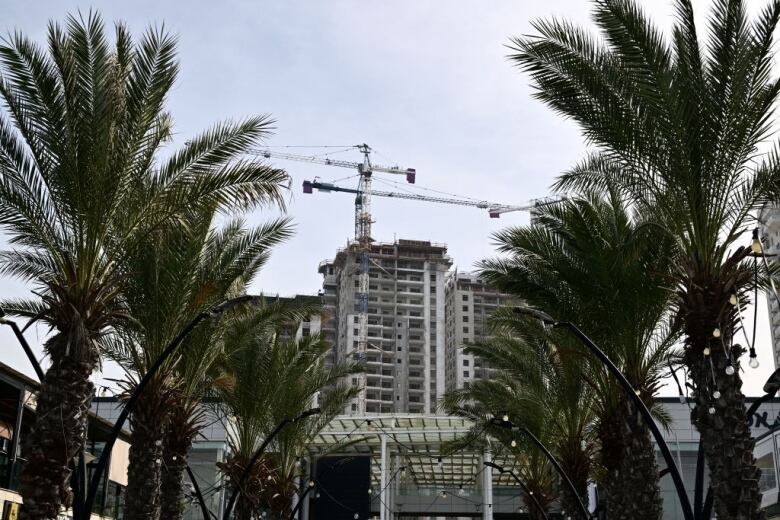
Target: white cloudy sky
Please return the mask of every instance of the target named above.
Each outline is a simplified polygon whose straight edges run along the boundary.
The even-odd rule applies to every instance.
[[[349,145],[366,142],[379,151],[374,161],[417,168],[419,186],[515,205],[546,194],[554,177],[580,157],[585,147],[574,125],[559,118],[532,98],[527,79],[506,60],[508,38],[531,32],[530,21],[555,14],[587,24],[589,4],[582,0],[430,0],[370,2],[355,0],[218,1],[130,1],[37,0],[30,2],[4,0],[0,33],[19,29],[42,43],[48,20],[63,20],[67,13],[98,9],[107,21],[123,20],[137,33],[151,24],[161,24],[179,36],[180,78],[171,95],[170,108],[176,120],[179,143],[216,120],[269,112],[277,121],[277,130],[269,145]],[[353,234],[353,200],[346,194],[301,194],[301,180],[319,176],[325,180],[351,175],[347,170],[280,161],[294,179],[288,211],[297,223],[297,236],[278,249],[254,288],[267,293],[316,293],[320,283],[316,264],[334,254]],[[504,226],[527,224],[527,214],[511,213],[498,220],[489,219],[483,210],[374,198],[375,239],[391,241],[395,237],[446,242],[457,266],[464,271],[493,252],[489,235]],[[772,366],[765,309],[760,310],[761,369],[750,373],[746,383],[748,393],[757,394]],[[0,331],[3,353],[0,359],[29,374],[31,370],[6,329]],[[672,8],[668,0],[645,0],[645,4],[662,26],[668,26]],[[14,294],[28,290],[13,281],[0,280],[0,292]],[[709,1],[694,1],[702,18]],[[43,331],[28,334],[37,346],[43,338]],[[257,212],[251,219],[258,222],[271,213]],[[345,159],[360,160],[358,155],[342,154]],[[765,3],[753,0],[751,8]]]

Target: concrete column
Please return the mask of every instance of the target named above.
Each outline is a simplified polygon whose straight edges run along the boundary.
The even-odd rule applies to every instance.
[[[493,502],[492,475],[492,469],[484,466],[485,470],[483,473],[483,488],[482,493],[483,501],[482,505],[483,515],[483,520],[493,520],[493,512],[492,508]],[[485,449],[483,455],[483,462],[492,462],[492,455],[489,449]]]
[[[380,510],[380,520],[387,520],[387,514],[386,507],[388,495],[387,490],[387,440],[386,435],[382,434],[380,436],[381,447],[380,452],[380,491],[379,495],[380,502],[379,506]]]

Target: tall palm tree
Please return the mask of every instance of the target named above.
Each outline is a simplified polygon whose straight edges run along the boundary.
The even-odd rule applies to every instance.
[[[68,483],[71,462],[83,445],[87,414],[94,389],[89,379],[100,359],[97,342],[127,315],[120,290],[126,275],[124,260],[152,230],[183,213],[187,208],[202,205],[248,208],[262,202],[280,201],[285,173],[241,156],[269,131],[269,119],[259,116],[236,123],[222,123],[191,139],[183,148],[160,157],[160,149],[172,139],[172,119],[165,109],[169,91],[177,75],[175,39],[161,30],[149,29],[136,43],[125,26],[117,23],[111,43],[99,15],[91,14],[85,18],[69,16],[64,25],[50,23],[46,51],[18,32],[0,41],[0,229],[7,234],[12,248],[0,253],[0,273],[20,278],[36,287],[36,300],[2,302],[4,309],[46,324],[53,332],[44,345],[50,364],[38,396],[36,424],[21,447],[28,461],[22,472],[20,490],[24,500],[20,518],[55,519],[62,505],[72,501]]]
[[[670,37],[663,34],[632,0],[601,0],[594,2],[594,20],[603,38],[597,39],[569,23],[555,20],[535,23],[538,35],[515,40],[513,60],[530,73],[538,98],[563,115],[576,121],[595,149],[592,155],[557,181],[560,188],[598,187],[612,181],[634,204],[653,213],[653,220],[677,242],[681,253],[674,281],[676,314],[685,336],[684,360],[694,387],[692,420],[701,435],[711,475],[717,515],[723,518],[758,518],[760,514],[759,472],[752,455],[754,442],[746,425],[739,361],[744,349],[733,344],[738,310],[729,301],[734,294],[741,298],[752,277],[745,259],[751,249],[739,245],[745,231],[755,224],[760,207],[778,198],[778,155],[774,152],[759,158],[760,144],[770,137],[780,81],[772,76],[773,36],[780,17],[780,1],[771,0],[753,21],[748,17],[744,0],[715,0],[707,23],[708,39],[700,42],[690,0],[675,0],[675,23]]]
[[[496,287],[518,295],[529,305],[577,324],[602,347],[623,372],[648,406],[652,408],[675,337],[661,322],[666,316],[670,293],[666,285],[672,274],[672,242],[658,235],[655,227],[643,223],[631,214],[618,194],[613,191],[605,194],[591,193],[539,209],[533,226],[513,228],[497,233],[498,250],[508,256],[482,262],[482,275]],[[590,360],[582,374],[595,396],[593,400],[601,458],[606,474],[602,483],[607,491],[610,517],[658,520],[662,512],[655,452],[649,429],[626,397],[621,387],[597,360],[570,354],[572,350],[580,350],[568,335],[557,334],[550,337],[564,365]],[[527,327],[527,323],[519,320],[515,326]],[[656,407],[655,412],[663,419],[663,412]]]
[[[172,339],[194,318],[226,298],[243,292],[267,260],[272,247],[291,235],[289,219],[278,219],[249,230],[239,218],[216,227],[212,224],[216,213],[209,209],[191,212],[182,219],[185,225],[168,226],[148,235],[142,246],[128,257],[127,268],[131,275],[123,293],[128,310],[134,319],[126,324],[120,334],[124,340],[111,342],[106,350],[126,370],[125,395],[133,394],[140,380],[161,355]],[[181,488],[160,494],[162,468],[169,468],[168,474],[178,471],[180,480],[186,466],[188,448],[204,417],[198,410],[198,397],[207,386],[203,384],[210,366],[221,352],[214,344],[214,326],[206,327],[186,340],[181,356],[172,358],[160,369],[135,406],[130,420],[132,428],[125,510],[128,517],[141,520],[157,518],[163,505],[168,515],[180,510]],[[165,432],[180,432],[179,440],[168,436],[168,444],[164,443]],[[170,451],[164,456],[164,445]]]
[[[240,520],[250,520],[262,509],[270,510],[272,517],[289,517],[295,485],[294,479],[297,459],[305,452],[306,446],[346,405],[360,390],[343,382],[345,376],[361,371],[360,365],[350,362],[327,367],[325,361],[330,345],[317,334],[296,339],[281,331],[297,329],[298,321],[281,322],[250,314],[225,334],[224,340],[231,353],[226,360],[225,374],[230,383],[219,391],[221,413],[232,424],[228,431],[231,454],[220,469],[235,484],[260,444],[282,420],[295,418],[318,400],[322,412],[318,415],[290,425],[278,435],[252,470],[250,478],[241,490],[236,512]]]
[[[509,309],[500,309],[489,319],[492,335],[489,341],[465,346],[466,352],[476,355],[497,372],[490,378],[473,382],[468,388],[448,392],[441,403],[447,412],[468,417],[481,426],[483,416],[490,414],[506,414],[514,421],[529,427],[544,439],[574,484],[578,497],[573,495],[568,486],[560,486],[561,505],[574,519],[581,520],[578,499],[587,504],[587,486],[592,474],[593,437],[591,430],[594,419],[593,393],[584,385],[581,358],[576,352],[568,352],[551,344],[540,324],[515,314]],[[485,430],[499,439],[510,453],[518,453],[517,443],[523,441],[520,452],[527,455],[538,451],[537,447],[499,427]],[[547,481],[546,472],[552,471],[552,466],[539,474],[530,474],[531,469],[521,462],[521,468],[530,482]],[[538,463],[541,459],[535,455],[532,462]],[[534,504],[529,502],[529,514],[534,508]],[[567,356],[576,359],[564,361]],[[527,460],[515,457],[522,462]]]

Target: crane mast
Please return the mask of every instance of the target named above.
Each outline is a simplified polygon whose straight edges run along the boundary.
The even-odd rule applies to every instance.
[[[372,222],[371,209],[371,175],[370,148],[364,144],[357,149],[364,155],[363,164],[358,168],[360,175],[358,189],[355,200],[355,238],[358,248],[358,291],[356,295],[358,302],[358,336],[357,357],[360,363],[365,362],[367,356],[368,340],[368,312],[369,290],[369,255],[371,247],[371,226]],[[359,390],[357,408],[358,413],[362,415],[366,413],[366,375],[364,371],[358,374]]]

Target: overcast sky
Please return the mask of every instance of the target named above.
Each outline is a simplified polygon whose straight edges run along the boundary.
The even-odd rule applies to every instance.
[[[574,124],[561,119],[533,98],[527,78],[506,59],[509,37],[531,33],[530,21],[554,15],[588,24],[589,4],[582,0],[431,0],[368,2],[356,0],[212,1],[112,1],[37,0],[33,2],[3,2],[0,32],[18,30],[43,43],[48,20],[63,20],[67,13],[97,9],[107,21],[122,20],[137,34],[152,24],[161,24],[179,36],[180,77],[169,98],[179,143],[216,121],[267,113],[277,120],[277,130],[268,145],[351,145],[366,142],[376,150],[374,162],[416,168],[418,186],[508,204],[518,204],[547,195],[554,177],[581,157],[585,147]],[[293,176],[293,187],[288,209],[298,225],[296,236],[278,249],[252,289],[273,294],[316,293],[322,283],[316,265],[334,254],[353,234],[353,197],[340,193],[302,195],[301,181],[318,176],[327,181],[352,175],[349,170],[294,162],[277,161]],[[391,242],[395,237],[446,243],[457,268],[469,271],[478,260],[493,254],[490,234],[506,226],[528,224],[527,213],[510,213],[495,221],[483,210],[374,197],[374,239]],[[772,368],[766,312],[761,308],[759,326],[761,370],[746,373],[747,392],[756,395]],[[6,329],[1,330],[2,359],[25,373],[33,373]],[[672,10],[666,0],[649,0],[644,3],[663,26],[668,27]],[[28,290],[15,282],[0,279],[0,291],[14,295]],[[274,213],[261,211],[251,216],[251,222],[260,222]],[[30,341],[39,346],[43,330],[30,332]],[[361,160],[356,151],[333,156],[349,160]],[[702,18],[709,1],[694,2]],[[764,0],[751,2],[751,7],[764,6]],[[390,189],[387,185],[375,184],[375,189]]]

